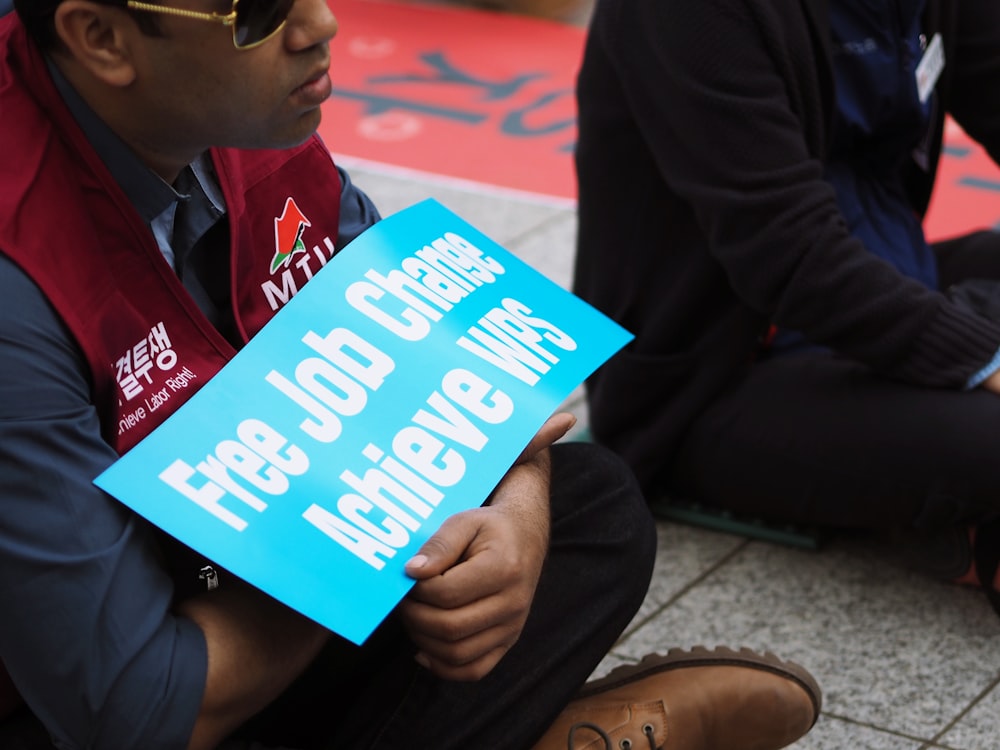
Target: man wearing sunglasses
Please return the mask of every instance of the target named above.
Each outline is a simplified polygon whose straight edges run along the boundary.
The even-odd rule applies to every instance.
[[[675,750],[783,747],[809,729],[819,709],[819,690],[806,671],[768,655],[697,650],[653,658],[575,694],[637,610],[649,580],[654,544],[651,522],[631,476],[614,457],[593,445],[549,446],[570,427],[565,414],[549,421],[482,508],[449,519],[407,568],[417,582],[410,596],[362,648],[353,647],[160,535],[92,485],[91,480],[160,420],[137,418],[131,397],[183,364],[198,384],[212,376],[274,313],[260,289],[272,270],[277,221],[294,207],[304,241],[337,250],[379,218],[367,197],[336,167],[315,133],[330,88],[328,46],[337,24],[323,0],[175,0],[168,4],[79,0],[16,0],[17,14],[0,22],[0,297],[0,610],[0,746],[7,748],[326,748],[556,748],[638,743]]]

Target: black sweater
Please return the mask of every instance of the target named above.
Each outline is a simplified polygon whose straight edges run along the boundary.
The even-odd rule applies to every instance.
[[[689,422],[749,366],[770,323],[794,330],[889,377],[924,386],[958,388],[988,361],[1000,347],[1000,326],[948,301],[942,294],[898,273],[850,235],[831,188],[821,176],[834,103],[826,0],[598,0],[578,82],[579,116],[579,230],[575,291],[636,334],[636,340],[588,381],[590,419],[594,436],[626,457],[646,488],[663,475]],[[937,87],[931,171],[910,166],[907,178],[916,212],[927,208],[946,110],[1000,162],[1000,2],[996,0],[928,0],[926,34],[943,33],[947,64]]]

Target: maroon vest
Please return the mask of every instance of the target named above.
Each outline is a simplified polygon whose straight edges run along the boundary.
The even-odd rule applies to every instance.
[[[209,323],[163,257],[150,230],[84,137],[51,81],[43,59],[13,13],[0,20],[0,248],[33,279],[62,318],[84,354],[105,440],[123,454],[177,409],[236,353],[234,349]],[[231,289],[237,329],[244,342],[254,335],[333,254],[339,219],[340,178],[328,152],[316,137],[296,149],[277,151],[212,150],[211,155],[227,205],[230,230]],[[0,720],[20,702],[0,661]]]
[[[54,87],[42,58],[13,15],[0,21],[0,141],[5,151],[0,163],[0,250],[14,260],[38,285],[70,330],[85,355],[104,437],[119,453],[124,453],[170,415],[236,353],[200,311],[162,255],[151,232],[80,131]],[[230,231],[231,288],[236,326],[244,342],[254,335],[333,254],[339,219],[340,180],[332,159],[318,137],[295,149],[248,151],[216,148],[210,152],[226,201]]]

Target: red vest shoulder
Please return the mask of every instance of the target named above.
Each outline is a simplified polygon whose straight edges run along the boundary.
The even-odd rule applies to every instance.
[[[234,350],[211,326],[162,256],[152,234],[82,134],[52,84],[45,65],[18,22],[0,25],[0,139],[11,158],[0,159],[0,248],[34,280],[63,319],[85,355],[106,440],[121,452],[127,450],[184,402],[234,355]],[[329,153],[315,136],[298,148],[277,151],[214,150],[211,154],[226,202],[230,232],[231,290],[237,327],[247,341],[333,256],[339,218],[340,179]]]

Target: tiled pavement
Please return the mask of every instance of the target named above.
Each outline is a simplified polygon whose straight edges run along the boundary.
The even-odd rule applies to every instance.
[[[904,570],[871,541],[834,537],[816,551],[791,548],[694,527],[658,521],[659,548],[653,582],[640,612],[598,672],[656,650],[700,644],[740,646],[771,650],[809,667],[826,692],[822,716],[813,731],[793,747],[797,750],[919,750],[939,747],[954,750],[995,750],[1000,747],[1000,619],[977,592],[937,582]],[[575,223],[573,208],[382,170],[341,160],[386,215],[431,196],[563,286],[570,283]],[[567,404],[585,425],[587,412],[579,395]]]

